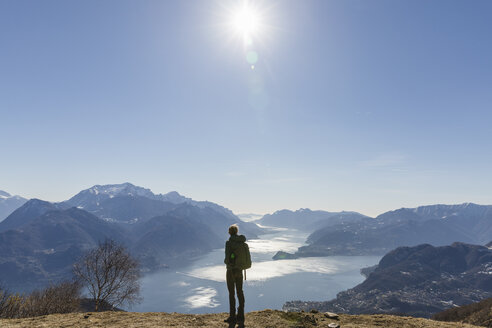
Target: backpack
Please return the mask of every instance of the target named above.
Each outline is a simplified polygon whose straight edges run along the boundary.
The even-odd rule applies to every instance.
[[[231,253],[230,257],[229,262],[233,267],[241,270],[245,270],[251,268],[252,262],[248,244],[244,242],[239,243],[231,243],[230,248],[231,246]]]

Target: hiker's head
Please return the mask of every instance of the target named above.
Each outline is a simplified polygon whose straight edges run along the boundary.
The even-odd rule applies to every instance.
[[[237,225],[235,224],[234,224],[230,226],[228,231],[231,236],[233,235],[237,235],[238,234],[238,230],[239,230]]]

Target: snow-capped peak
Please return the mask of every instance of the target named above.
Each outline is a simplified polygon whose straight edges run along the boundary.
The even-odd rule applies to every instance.
[[[10,194],[4,191],[0,190],[0,199],[6,199],[12,197]]]
[[[88,189],[87,191],[92,194],[97,195],[105,195],[111,198],[118,196],[128,195],[133,196],[142,196],[151,198],[155,196],[150,189],[148,189],[136,186],[130,183],[124,183],[122,184],[100,185],[96,185]]]

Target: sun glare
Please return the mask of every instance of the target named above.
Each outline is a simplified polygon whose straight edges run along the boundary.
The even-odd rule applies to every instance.
[[[257,65],[259,61],[261,48],[265,46],[271,38],[272,24],[272,14],[273,3],[268,3],[265,1],[255,0],[238,0],[228,2],[223,5],[221,14],[221,21],[220,25],[221,33],[226,33],[232,44],[238,45],[237,40],[241,42],[245,60],[252,70],[257,70]]]
[[[248,2],[244,2],[242,5],[234,9],[231,14],[231,19],[230,24],[235,34],[239,36],[247,43],[251,42],[253,38],[257,36],[260,31],[261,27],[261,21],[259,11]]]
[[[232,21],[234,29],[237,33],[248,34],[252,34],[257,32],[259,27],[258,14],[254,9],[246,5],[241,8],[235,13]]]

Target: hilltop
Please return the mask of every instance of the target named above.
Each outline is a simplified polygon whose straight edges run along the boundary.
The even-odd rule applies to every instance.
[[[222,320],[227,317],[226,313],[197,315],[191,314],[167,313],[142,313],[120,312],[101,312],[99,313],[83,313],[59,314],[23,319],[0,319],[0,326],[5,328],[64,327],[82,328],[89,327],[100,327],[115,328],[124,327],[133,328],[190,327],[221,328],[228,327]],[[286,312],[271,310],[246,313],[246,326],[250,328],[285,328],[289,327],[296,328],[311,328],[315,327],[324,328],[335,322],[344,328],[364,327],[369,328],[391,327],[408,328],[426,327],[433,328],[472,328],[477,326],[459,323],[441,322],[419,318],[393,316],[389,315],[340,315],[338,321],[327,317],[322,313]]]

